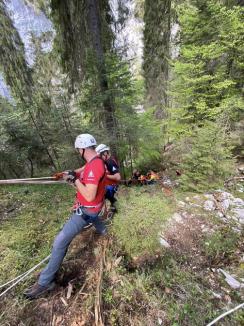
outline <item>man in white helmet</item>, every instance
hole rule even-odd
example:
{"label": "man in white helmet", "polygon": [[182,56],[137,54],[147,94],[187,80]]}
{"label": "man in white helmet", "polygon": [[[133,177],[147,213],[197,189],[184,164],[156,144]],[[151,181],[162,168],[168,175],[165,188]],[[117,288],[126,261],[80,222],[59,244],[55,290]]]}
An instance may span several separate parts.
{"label": "man in white helmet", "polygon": [[25,296],[30,299],[34,299],[51,290],[55,287],[54,278],[65,256],[69,245],[75,236],[80,233],[81,230],[89,224],[92,223],[98,233],[103,235],[106,234],[106,228],[104,224],[99,218],[99,214],[103,206],[105,193],[105,178],[106,171],[104,162],[97,154],[95,150],[96,142],[95,138],[91,135],[87,134],[80,134],[75,141],[75,147],[86,162],[86,163],[81,174],[80,169],[73,171],[68,171],[65,176],[64,179],[73,184],[77,190],[75,204],[73,212],[71,216],[55,239],[52,250],[51,256],[48,264],[45,269],[41,272],[38,282],[25,292]]}
{"label": "man in white helmet", "polygon": [[107,145],[103,144],[101,144],[96,147],[96,151],[105,162],[106,167],[107,171],[106,178],[106,191],[105,198],[109,200],[111,204],[111,209],[116,212],[116,208],[114,205],[116,201],[115,194],[118,188],[118,184],[121,179],[121,177],[118,164],[115,159],[111,156],[110,149]]}

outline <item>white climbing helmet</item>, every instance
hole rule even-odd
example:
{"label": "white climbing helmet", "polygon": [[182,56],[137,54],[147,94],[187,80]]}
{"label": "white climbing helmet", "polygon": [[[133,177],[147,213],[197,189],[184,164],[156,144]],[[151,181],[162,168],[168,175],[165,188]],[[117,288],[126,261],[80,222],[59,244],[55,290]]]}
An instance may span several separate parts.
{"label": "white climbing helmet", "polygon": [[110,151],[110,149],[107,145],[103,144],[101,144],[97,146],[96,149],[95,149],[98,154],[100,154],[104,152],[105,151]]}
{"label": "white climbing helmet", "polygon": [[79,135],[78,135],[75,141],[75,145],[74,143],[75,148],[80,149],[84,149],[88,147],[95,146],[96,146],[96,141],[94,137],[92,135],[88,134],[81,134]]}

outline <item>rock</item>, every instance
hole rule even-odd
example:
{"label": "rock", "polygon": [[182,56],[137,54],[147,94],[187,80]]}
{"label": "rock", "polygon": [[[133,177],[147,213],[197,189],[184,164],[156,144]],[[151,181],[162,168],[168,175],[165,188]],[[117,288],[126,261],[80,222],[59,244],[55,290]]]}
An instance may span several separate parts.
{"label": "rock", "polygon": [[216,192],[215,190],[213,197],[214,195],[214,198],[218,201],[223,201],[227,199],[233,200],[234,199],[233,195],[227,192],[221,190],[217,190]]}
{"label": "rock", "polygon": [[204,202],[204,206],[203,208],[208,211],[211,211],[215,210],[216,207],[214,201],[210,200],[208,200]]}
{"label": "rock", "polygon": [[244,218],[240,218],[239,221],[240,224],[244,225]]}
{"label": "rock", "polygon": [[220,204],[221,208],[225,211],[229,208],[231,202],[230,199],[224,199]]}
{"label": "rock", "polygon": [[218,211],[217,212],[217,216],[221,218],[225,216],[224,215],[222,212]]}
{"label": "rock", "polygon": [[163,185],[171,188],[175,185],[174,184],[169,178],[165,177],[162,182]]}
{"label": "rock", "polygon": [[232,227],[232,230],[236,233],[241,234],[241,230],[237,227]]}
{"label": "rock", "polygon": [[178,201],[178,205],[181,207],[185,207],[186,205],[187,204],[183,201]]}
{"label": "rock", "polygon": [[234,199],[231,204],[235,206],[242,207],[244,207],[244,201],[242,199],[238,198],[234,198]]}
{"label": "rock", "polygon": [[211,194],[204,194],[204,197],[210,200],[214,201],[214,196]]}
{"label": "rock", "polygon": [[244,174],[244,164],[243,166],[239,166],[238,169],[238,171],[241,173],[239,174]]}
{"label": "rock", "polygon": [[192,207],[201,207],[201,205],[194,203],[190,203],[188,204]]}
{"label": "rock", "polygon": [[211,291],[214,297],[218,299],[221,299],[222,297],[222,295],[214,292],[215,291]]}
{"label": "rock", "polygon": [[159,241],[162,246],[166,248],[170,248],[170,245],[161,235]]}
{"label": "rock", "polygon": [[174,213],[172,217],[172,219],[176,221],[177,223],[181,223],[183,219],[182,220],[182,216],[178,213]]}
{"label": "rock", "polygon": [[235,289],[239,289],[244,287],[244,284],[239,282],[239,281],[236,280],[233,276],[221,269],[218,269],[218,271],[222,273],[225,277],[226,282],[230,285],[231,288]]}
{"label": "rock", "polygon": [[202,203],[200,202],[204,199],[202,197],[198,195],[194,195],[193,198],[195,203]]}
{"label": "rock", "polygon": [[182,212],[181,215],[183,218],[188,218],[189,214],[186,212]]}
{"label": "rock", "polygon": [[244,221],[244,208],[234,208],[232,211],[237,219],[239,219],[239,220],[243,225]]}
{"label": "rock", "polygon": [[208,233],[209,232],[209,228],[207,226],[203,225],[201,225],[202,232],[204,233]]}

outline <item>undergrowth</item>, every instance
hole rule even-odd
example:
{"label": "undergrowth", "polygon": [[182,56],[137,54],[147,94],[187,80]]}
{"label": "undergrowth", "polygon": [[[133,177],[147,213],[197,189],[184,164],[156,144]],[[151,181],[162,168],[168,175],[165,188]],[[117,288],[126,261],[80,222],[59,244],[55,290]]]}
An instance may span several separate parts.
{"label": "undergrowth", "polygon": [[114,220],[113,225],[111,230],[113,234],[118,242],[121,249],[130,256],[136,256],[147,253],[147,254],[151,254],[159,249],[159,233],[162,229],[165,223],[171,215],[173,211],[173,203],[172,199],[164,197],[161,191],[161,189],[154,185],[150,185],[144,188],[136,187],[129,189],[124,189],[124,191],[128,193],[120,196],[119,205],[119,212]]}
{"label": "undergrowth", "polygon": [[[172,246],[166,250],[159,244],[159,234],[167,226],[173,213],[177,211],[177,201],[194,194],[175,193],[170,197],[165,197],[158,184],[144,187],[120,188],[118,207],[119,213],[115,215],[113,222],[109,229],[110,244],[106,256],[106,263],[104,268],[102,292],[103,314],[105,325],[138,326],[152,326],[156,325],[173,326],[204,326],[218,315],[242,302],[244,293],[231,289],[217,272],[218,267],[234,273],[240,279],[244,277],[243,263],[240,263],[240,256],[244,250],[243,235],[234,233],[231,226],[223,226],[221,221],[213,219],[210,213],[203,212],[200,207],[191,206],[188,213],[195,216],[175,229],[175,233],[169,241]],[[1,214],[0,229],[0,280],[1,284],[24,272],[49,254],[54,237],[68,216],[74,195],[73,190],[67,186],[57,185],[53,186],[2,187],[0,206]],[[28,311],[28,321],[25,325],[32,325],[32,320],[38,321],[34,311],[32,317],[32,304],[23,299],[22,292],[30,280],[13,290],[0,305],[9,309],[0,311],[0,325],[14,325],[11,320],[21,320],[26,310]],[[243,311],[239,311],[224,319],[220,326],[238,326],[244,323]],[[85,265],[84,274],[76,286],[81,289],[87,266]],[[40,305],[45,305],[44,310],[51,311],[47,301],[40,301]],[[75,311],[85,311],[74,306],[76,298],[70,303]],[[202,224],[211,231],[202,234]],[[57,296],[63,294],[56,293],[49,301],[56,299],[61,302]],[[79,257],[84,262],[86,249]],[[70,266],[70,261],[62,267],[67,270]],[[76,251],[81,245],[78,240],[75,244]],[[90,255],[86,258],[91,266]],[[87,301],[89,308],[94,304]],[[89,293],[81,293],[89,298]],[[194,199],[199,203],[199,196]],[[68,313],[69,307],[64,310]],[[13,315],[20,316],[15,319]],[[76,268],[82,268],[78,264]]]}
{"label": "undergrowth", "polygon": [[1,207],[0,230],[0,250],[1,254],[0,271],[0,282],[1,284],[15,277],[28,269],[50,254],[50,248],[54,237],[70,213],[70,209],[74,195],[69,187],[61,185],[35,186],[32,185],[27,187],[19,186],[1,187],[1,202],[5,205]]}
{"label": "undergrowth", "polygon": [[[131,325],[204,326],[221,313],[242,302],[243,298],[243,293],[230,288],[217,272],[216,266],[232,271],[238,272],[239,278],[244,277],[238,266],[239,254],[243,248],[243,235],[234,233],[231,226],[225,226],[197,206],[197,221],[191,219],[187,222],[178,227],[178,233],[175,237],[171,248],[165,249],[159,256],[157,251],[161,249],[158,240],[158,234],[162,226],[168,221],[169,217],[176,208],[176,197],[182,200],[185,194],[177,194],[175,198],[164,198],[158,188],[136,188],[128,191],[125,197],[120,199],[120,213],[116,216],[112,227],[113,237],[113,242],[109,252],[109,260],[111,268],[106,274],[103,290],[103,299],[105,306],[106,325]],[[240,311],[223,320],[221,325],[230,326],[237,326],[242,325],[244,318],[243,312]],[[133,270],[127,262],[137,256],[143,256],[149,252],[152,259],[147,259],[147,265],[143,259]],[[208,226],[209,232],[201,233],[201,225]],[[195,207],[190,207],[189,213],[193,215]],[[152,237],[155,241],[148,241],[148,237]],[[191,198],[194,194],[187,194]]]}

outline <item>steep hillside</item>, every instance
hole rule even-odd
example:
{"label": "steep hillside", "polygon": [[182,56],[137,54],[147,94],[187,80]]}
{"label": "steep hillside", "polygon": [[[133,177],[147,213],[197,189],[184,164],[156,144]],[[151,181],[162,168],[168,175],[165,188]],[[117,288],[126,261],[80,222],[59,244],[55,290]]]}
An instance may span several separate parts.
{"label": "steep hillside", "polygon": [[[98,237],[92,228],[83,232],[73,241],[57,278],[57,287],[53,293],[34,301],[26,301],[22,295],[23,289],[34,282],[39,271],[35,272],[31,278],[17,286],[1,298],[0,308],[1,312],[0,317],[1,325],[163,325],[186,326],[205,325],[221,313],[243,302],[244,297],[243,288],[232,288],[225,280],[219,269],[235,276],[236,281],[243,282],[244,274],[244,256],[243,225],[240,219],[235,219],[235,211],[242,208],[241,192],[229,193],[220,191],[213,194],[183,194],[176,191],[163,193],[160,184],[141,187],[121,188],[118,196],[119,202],[119,213],[115,215],[112,223],[108,226],[109,232],[107,237]],[[1,189],[1,261],[0,266],[1,284],[24,272],[48,255],[54,236],[68,215],[72,200],[73,192],[68,186],[54,186],[6,187]],[[241,325],[244,321],[243,309],[223,319],[221,325]],[[229,206],[223,211],[221,196],[227,196],[224,200],[229,199]]]}

